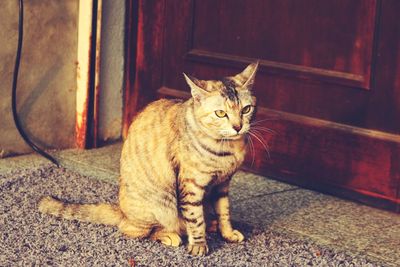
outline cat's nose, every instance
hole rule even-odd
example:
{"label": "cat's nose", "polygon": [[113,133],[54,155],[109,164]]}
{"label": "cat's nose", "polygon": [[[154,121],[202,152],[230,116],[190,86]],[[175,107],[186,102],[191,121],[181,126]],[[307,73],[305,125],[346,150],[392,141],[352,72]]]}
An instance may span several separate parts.
{"label": "cat's nose", "polygon": [[238,125],[233,125],[233,129],[238,133],[239,133],[242,127],[242,125],[240,124]]}

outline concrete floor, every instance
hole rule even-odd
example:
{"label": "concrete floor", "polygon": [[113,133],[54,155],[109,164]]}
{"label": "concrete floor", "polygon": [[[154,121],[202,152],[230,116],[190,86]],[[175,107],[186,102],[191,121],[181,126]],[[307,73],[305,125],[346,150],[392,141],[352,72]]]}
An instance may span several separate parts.
{"label": "concrete floor", "polygon": [[[400,266],[400,215],[380,210],[283,183],[250,173],[238,172],[234,177],[231,188],[232,212],[233,220],[244,222],[253,227],[281,232],[292,236],[297,239],[310,240],[318,244],[354,255],[363,255],[385,266]],[[59,160],[62,166],[86,175],[111,182],[116,183],[119,171],[119,158],[122,144],[114,144],[103,148],[84,151],[72,149],[53,153]],[[37,166],[48,161],[38,156],[34,154],[0,160],[0,174],[17,168],[25,168]]]}

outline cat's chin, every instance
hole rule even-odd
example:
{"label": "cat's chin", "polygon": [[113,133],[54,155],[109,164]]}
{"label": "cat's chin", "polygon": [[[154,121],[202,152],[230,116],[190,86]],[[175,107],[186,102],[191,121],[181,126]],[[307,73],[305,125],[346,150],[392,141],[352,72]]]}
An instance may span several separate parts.
{"label": "cat's chin", "polygon": [[242,134],[236,134],[238,135],[228,136],[222,136],[221,139],[228,140],[238,140],[242,138],[243,138],[244,135]]}

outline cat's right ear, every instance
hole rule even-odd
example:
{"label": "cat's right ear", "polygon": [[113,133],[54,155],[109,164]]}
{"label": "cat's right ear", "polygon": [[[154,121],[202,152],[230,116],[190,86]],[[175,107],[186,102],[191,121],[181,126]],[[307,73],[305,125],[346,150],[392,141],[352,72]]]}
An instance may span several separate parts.
{"label": "cat's right ear", "polygon": [[191,94],[193,98],[197,101],[201,101],[207,94],[208,92],[203,88],[205,85],[206,84],[202,81],[192,76],[191,76],[184,73],[183,74],[187,83],[191,89]]}

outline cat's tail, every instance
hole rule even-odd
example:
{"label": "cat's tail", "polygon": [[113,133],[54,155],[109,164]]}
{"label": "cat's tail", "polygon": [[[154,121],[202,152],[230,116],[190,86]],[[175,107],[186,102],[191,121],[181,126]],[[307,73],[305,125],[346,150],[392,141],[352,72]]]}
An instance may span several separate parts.
{"label": "cat's tail", "polygon": [[41,199],[39,203],[39,210],[43,213],[50,214],[59,217],[67,219],[74,219],[82,221],[108,225],[119,225],[123,218],[123,214],[117,205],[103,203],[99,204],[73,204],[65,203],[54,198],[49,196],[48,196]]}

